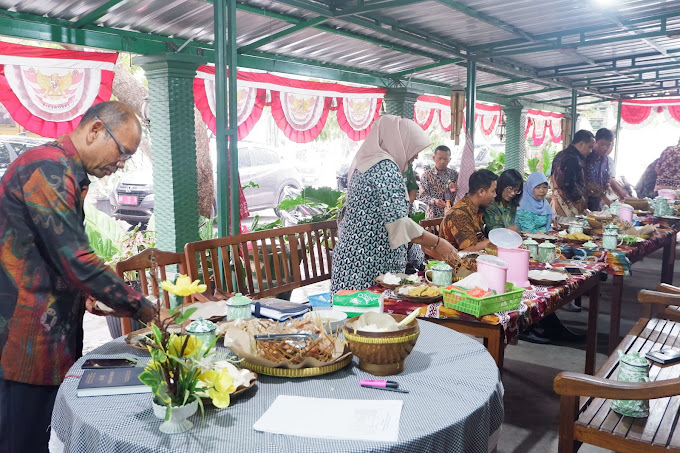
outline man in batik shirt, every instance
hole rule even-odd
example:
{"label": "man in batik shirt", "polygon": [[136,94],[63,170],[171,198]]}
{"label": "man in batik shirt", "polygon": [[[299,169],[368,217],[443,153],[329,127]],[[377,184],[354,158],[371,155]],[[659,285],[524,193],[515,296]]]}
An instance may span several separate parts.
{"label": "man in batik shirt", "polygon": [[447,195],[452,205],[455,199],[457,188],[458,172],[447,167],[451,159],[451,151],[447,146],[441,145],[435,149],[434,156],[434,168],[426,170],[421,178],[421,183],[422,189],[418,199],[427,205],[426,219],[439,218],[443,216],[447,201]]}
{"label": "man in batik shirt", "polygon": [[124,282],[93,253],[85,232],[83,203],[90,182],[88,174],[101,178],[117,171],[136,150],[141,139],[141,126],[131,108],[119,102],[104,102],[89,108],[77,128],[69,135],[25,152],[10,165],[0,181],[0,324],[0,452],[47,452],[52,410],[57,391],[67,371],[82,354],[83,320],[86,293],[114,309],[113,315],[131,317],[146,322],[153,318],[154,306]]}
{"label": "man in batik shirt", "polygon": [[587,198],[587,206],[590,211],[601,211],[603,204],[609,205],[610,201],[607,196],[610,189],[610,176],[608,155],[612,148],[614,136],[611,130],[603,128],[598,130],[595,136],[595,143],[591,153],[585,158],[585,172],[586,188],[588,193]]}
{"label": "man in batik shirt", "polygon": [[553,161],[551,176],[551,184],[553,188],[551,204],[556,215],[571,217],[582,214],[587,208],[585,176],[585,159],[590,154],[595,143],[595,137],[590,131],[580,130],[575,133],[571,144],[565,150],[558,152]]}
{"label": "man in batik shirt", "polygon": [[469,189],[467,194],[457,202],[453,206],[446,214],[442,221],[440,228],[440,235],[460,251],[477,251],[485,249],[489,241],[484,235],[483,209],[494,201],[496,194],[496,188],[498,176],[489,170],[483,169],[475,172],[469,177]]}

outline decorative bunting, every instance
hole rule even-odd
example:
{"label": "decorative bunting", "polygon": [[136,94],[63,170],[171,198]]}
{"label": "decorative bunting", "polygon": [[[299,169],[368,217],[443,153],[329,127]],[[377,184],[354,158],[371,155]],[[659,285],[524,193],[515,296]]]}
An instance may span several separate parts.
{"label": "decorative bunting", "polygon": [[71,51],[20,45],[0,42],[0,100],[14,120],[27,130],[45,137],[55,138],[73,131],[88,108],[95,104],[110,100],[117,53]]}
{"label": "decorative bunting", "polygon": [[[306,143],[315,139],[323,128],[330,110],[336,111],[339,127],[353,140],[362,140],[368,133],[373,120],[378,117],[385,89],[347,86],[335,83],[315,82],[286,78],[267,73],[239,71],[237,75],[238,81],[238,139],[244,139],[261,116],[264,106],[270,105],[277,125],[289,139],[299,143]],[[215,105],[214,66],[201,66],[194,81],[194,93],[196,106],[211,130],[215,133]]]}

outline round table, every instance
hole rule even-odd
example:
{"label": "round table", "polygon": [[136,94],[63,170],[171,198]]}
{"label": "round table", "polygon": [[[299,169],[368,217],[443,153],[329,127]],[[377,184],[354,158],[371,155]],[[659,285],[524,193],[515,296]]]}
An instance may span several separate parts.
{"label": "round table", "polygon": [[[335,373],[313,378],[292,379],[260,376],[255,388],[233,400],[230,407],[223,409],[206,408],[204,424],[198,413],[191,418],[195,426],[185,434],[167,435],[158,430],[160,422],[152,413],[150,394],[103,396],[78,398],[76,394],[82,363],[87,358],[136,356],[143,362],[149,359],[148,353],[128,346],[119,338],[94,350],[74,364],[59,390],[52,417],[55,450],[70,452],[97,451],[101,453],[124,452],[189,452],[212,451],[245,453],[252,452],[410,452],[419,451],[431,453],[446,452],[487,453],[490,442],[494,447],[503,417],[503,389],[498,370],[492,358],[480,343],[450,329],[420,320],[421,334],[414,349],[406,360],[404,373],[386,379],[398,380],[400,387],[411,391],[407,394],[362,388],[358,380],[375,378],[357,367],[357,357],[349,366]],[[338,440],[280,435],[254,431],[253,425],[271,405],[279,394],[307,397],[373,400],[404,400],[397,442],[374,442],[351,440]],[[295,424],[294,407],[290,419]]]}

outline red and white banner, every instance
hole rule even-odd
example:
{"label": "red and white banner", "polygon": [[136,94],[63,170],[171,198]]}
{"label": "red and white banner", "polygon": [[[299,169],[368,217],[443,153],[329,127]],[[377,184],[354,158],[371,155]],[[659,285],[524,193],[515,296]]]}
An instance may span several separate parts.
{"label": "red and white banner", "polygon": [[77,126],[86,110],[94,104],[110,100],[117,53],[71,51],[36,47],[0,42],[0,100],[14,120],[27,130],[45,137],[58,137],[71,132]]}
{"label": "red and white banner", "polygon": [[561,122],[564,115],[559,113],[530,109],[527,113],[527,124],[525,130],[525,138],[531,137],[533,146],[541,146],[549,134],[553,143],[557,143],[561,142]]}
{"label": "red and white banner", "polygon": [[647,125],[659,114],[667,116],[667,120],[673,120],[680,123],[680,99],[676,98],[664,98],[660,99],[622,100],[621,118],[625,123],[639,128]]}
{"label": "red and white banner", "polygon": [[[414,119],[424,130],[428,129],[432,123],[436,112],[441,128],[445,131],[451,131],[451,117],[450,98],[440,97],[442,96],[420,95],[417,100],[414,109]],[[501,117],[501,108],[497,105],[491,105],[477,102],[475,106],[475,121],[483,135],[489,136],[494,132],[495,128]]]}
{"label": "red and white banner", "polygon": [[[238,138],[243,140],[259,119],[265,105],[271,106],[272,114],[277,125],[289,139],[298,143],[307,143],[315,139],[324,127],[329,111],[335,110],[340,128],[353,140],[363,140],[368,133],[373,120],[378,116],[386,89],[357,87],[335,83],[315,82],[283,77],[267,73],[238,71]],[[215,107],[214,66],[201,66],[194,81],[194,94],[196,106],[211,130],[215,132],[216,112]]]}

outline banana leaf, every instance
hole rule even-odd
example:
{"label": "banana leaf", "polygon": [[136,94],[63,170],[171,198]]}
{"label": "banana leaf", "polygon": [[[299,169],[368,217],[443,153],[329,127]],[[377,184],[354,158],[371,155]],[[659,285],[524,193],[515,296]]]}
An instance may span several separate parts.
{"label": "banana leaf", "polygon": [[89,203],[85,203],[84,207],[85,215],[85,229],[89,239],[90,245],[96,255],[105,262],[110,262],[122,249],[122,243],[125,239],[127,235],[126,230],[113,218],[100,211],[93,205]]}

